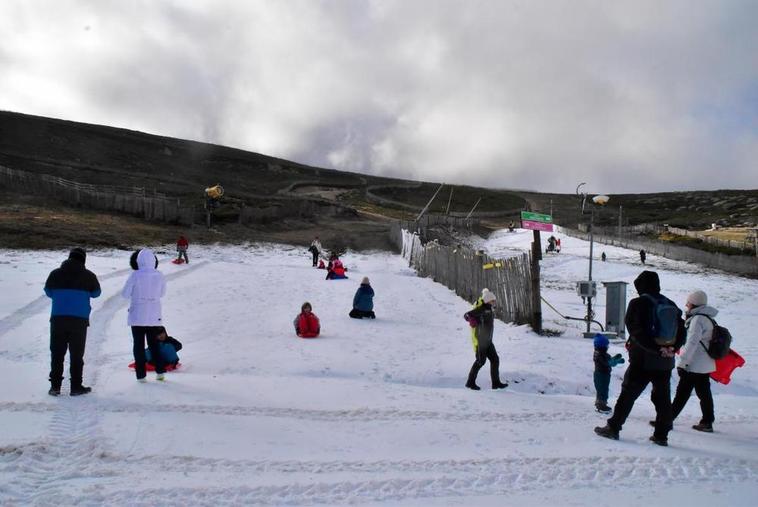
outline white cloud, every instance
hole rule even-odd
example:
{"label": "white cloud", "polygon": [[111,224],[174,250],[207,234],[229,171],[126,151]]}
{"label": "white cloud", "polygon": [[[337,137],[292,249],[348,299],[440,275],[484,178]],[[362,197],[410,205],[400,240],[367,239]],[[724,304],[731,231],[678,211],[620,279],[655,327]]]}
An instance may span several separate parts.
{"label": "white cloud", "polygon": [[442,0],[346,2],[332,0],[264,1],[118,2],[10,0],[0,3],[0,66],[0,108],[131,128],[148,132],[224,144],[313,164],[369,173],[489,186],[501,186],[569,192],[582,180],[612,193],[700,188],[758,188],[755,154],[758,149],[758,33],[751,22],[758,18],[758,4],[749,0],[612,3]]}

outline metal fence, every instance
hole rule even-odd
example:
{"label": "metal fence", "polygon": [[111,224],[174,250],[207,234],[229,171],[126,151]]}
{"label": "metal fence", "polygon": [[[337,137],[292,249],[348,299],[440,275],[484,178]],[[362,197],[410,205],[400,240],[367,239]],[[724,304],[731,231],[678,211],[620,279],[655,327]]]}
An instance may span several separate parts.
{"label": "metal fence", "polygon": [[180,206],[179,200],[170,198],[156,192],[148,192],[142,187],[106,185],[95,185],[77,182],[46,174],[41,174],[0,166],[0,185],[30,194],[51,196],[70,204],[87,208],[122,212],[140,217],[150,221],[157,221],[190,225],[194,220],[194,209]]}
{"label": "metal fence", "polygon": [[503,259],[495,259],[464,246],[446,246],[434,241],[423,244],[420,235],[408,230],[398,223],[391,227],[392,240],[399,248],[403,257],[409,261],[409,265],[415,268],[420,276],[429,277],[454,291],[459,296],[473,303],[480,295],[482,289],[486,287],[495,293],[497,300],[495,311],[498,318],[506,322],[521,324],[531,323],[534,317],[530,265],[530,255],[526,253]]}

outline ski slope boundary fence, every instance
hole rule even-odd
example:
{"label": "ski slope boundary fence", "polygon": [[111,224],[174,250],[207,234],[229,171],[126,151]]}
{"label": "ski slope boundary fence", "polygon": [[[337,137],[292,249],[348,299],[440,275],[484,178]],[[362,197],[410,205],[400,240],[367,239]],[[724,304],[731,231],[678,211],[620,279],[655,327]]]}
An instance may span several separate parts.
{"label": "ski slope boundary fence", "polygon": [[0,166],[0,186],[36,195],[51,196],[70,204],[84,208],[115,211],[137,216],[146,220],[190,225],[194,222],[194,208],[180,207],[180,200],[169,198],[162,194],[148,192],[142,187],[85,184],[50,175],[18,170]]}
{"label": "ski slope boundary fence", "polygon": [[419,276],[429,277],[451,289],[459,296],[470,302],[475,302],[485,287],[494,292],[497,298],[495,309],[496,316],[503,321],[519,324],[531,324],[533,319],[531,274],[530,269],[530,255],[526,253],[504,259],[495,259],[464,246],[446,246],[434,241],[424,244],[417,233],[410,232],[399,223],[391,227],[391,240],[401,250],[401,254],[417,272]]}
{"label": "ski slope boundary fence", "polygon": [[[649,254],[658,255],[669,259],[694,263],[736,274],[758,278],[758,256],[732,255],[708,252],[685,246],[672,244],[665,242],[648,240],[636,237],[635,238],[612,236],[596,233],[593,236],[594,242],[635,250],[644,250]],[[566,235],[589,241],[589,234],[572,229],[557,226],[556,231]]]}

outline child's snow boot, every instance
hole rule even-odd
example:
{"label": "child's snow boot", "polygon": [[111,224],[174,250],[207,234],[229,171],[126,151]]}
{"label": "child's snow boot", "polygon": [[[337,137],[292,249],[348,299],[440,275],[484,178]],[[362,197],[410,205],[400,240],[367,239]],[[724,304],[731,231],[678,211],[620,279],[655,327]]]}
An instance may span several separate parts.
{"label": "child's snow boot", "polygon": [[596,410],[601,413],[606,414],[610,413],[611,412],[612,412],[611,406],[610,408],[605,401],[597,401],[595,404]]}
{"label": "child's snow boot", "polygon": [[156,380],[161,381],[165,381],[165,375],[162,373],[158,374],[157,375]]}

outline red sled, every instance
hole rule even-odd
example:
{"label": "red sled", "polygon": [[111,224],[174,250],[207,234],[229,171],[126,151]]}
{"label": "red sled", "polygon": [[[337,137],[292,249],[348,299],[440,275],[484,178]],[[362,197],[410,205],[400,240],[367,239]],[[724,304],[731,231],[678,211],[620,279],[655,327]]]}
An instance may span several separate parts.
{"label": "red sled", "polygon": [[180,258],[176,258],[178,259],[173,259],[171,262],[175,264],[183,264],[185,262],[184,259]]}
{"label": "red sled", "polygon": [[745,360],[737,353],[734,350],[730,350],[728,354],[723,358],[715,361],[716,366],[716,370],[710,374],[710,377],[719,383],[725,384],[729,384],[731,380],[731,373],[737,368],[741,367],[745,364]]}
{"label": "red sled", "polygon": [[[177,369],[182,365],[179,362],[175,364],[167,364],[164,369],[168,372],[173,371]],[[155,371],[155,367],[153,363],[146,362],[146,371]],[[136,368],[135,362],[131,362],[128,367],[133,370]]]}

